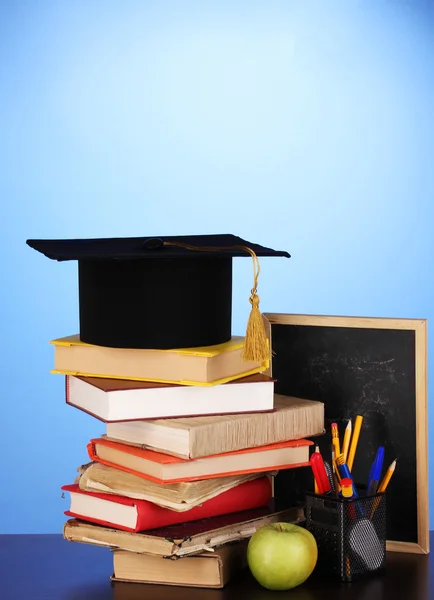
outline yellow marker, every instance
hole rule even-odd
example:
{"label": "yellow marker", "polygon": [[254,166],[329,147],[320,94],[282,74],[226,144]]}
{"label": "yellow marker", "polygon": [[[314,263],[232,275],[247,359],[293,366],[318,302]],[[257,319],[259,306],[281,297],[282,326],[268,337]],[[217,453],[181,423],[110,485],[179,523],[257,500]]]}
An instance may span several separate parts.
{"label": "yellow marker", "polygon": [[346,428],[343,441],[343,445],[342,452],[344,456],[345,461],[347,461],[348,457],[348,453],[349,449],[351,436],[352,432],[352,424],[351,420],[349,420]]}
{"label": "yellow marker", "polygon": [[386,473],[378,489],[377,493],[381,493],[385,492],[396,467],[396,458],[391,464],[386,472]]}
{"label": "yellow marker", "polygon": [[348,456],[347,463],[349,470],[352,471],[353,465],[360,433],[361,428],[363,420],[363,416],[357,415],[355,421],[355,425]]}
{"label": "yellow marker", "polygon": [[338,427],[337,422],[336,424],[335,422],[331,424],[332,440],[335,450],[335,456],[339,456],[341,454]]}
{"label": "yellow marker", "polygon": [[342,492],[342,497],[347,498],[351,498],[353,495],[353,483],[351,479],[349,478],[342,478],[341,481]]}

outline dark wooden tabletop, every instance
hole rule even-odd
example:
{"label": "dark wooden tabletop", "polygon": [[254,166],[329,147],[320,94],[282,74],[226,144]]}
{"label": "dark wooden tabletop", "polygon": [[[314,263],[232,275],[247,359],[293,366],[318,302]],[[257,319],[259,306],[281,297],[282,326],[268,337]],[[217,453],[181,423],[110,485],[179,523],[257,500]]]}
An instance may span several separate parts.
{"label": "dark wooden tabletop", "polygon": [[108,549],[68,542],[60,535],[1,535],[0,540],[0,600],[159,600],[167,599],[178,600],[272,600],[383,600],[428,600],[434,597],[434,559],[428,556],[392,553],[387,556],[386,574],[348,584],[313,576],[303,585],[289,592],[271,592],[260,587],[246,570],[222,590],[216,590],[121,583],[112,583],[109,578],[112,573],[112,555]]}

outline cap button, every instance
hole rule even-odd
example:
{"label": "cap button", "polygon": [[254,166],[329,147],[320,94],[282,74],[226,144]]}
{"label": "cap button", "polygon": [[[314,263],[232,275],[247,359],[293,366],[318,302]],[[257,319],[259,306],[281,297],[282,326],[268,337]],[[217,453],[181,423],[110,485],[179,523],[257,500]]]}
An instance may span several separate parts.
{"label": "cap button", "polygon": [[146,240],[145,240],[142,245],[144,249],[149,250],[155,250],[163,246],[163,240],[159,238],[151,238]]}

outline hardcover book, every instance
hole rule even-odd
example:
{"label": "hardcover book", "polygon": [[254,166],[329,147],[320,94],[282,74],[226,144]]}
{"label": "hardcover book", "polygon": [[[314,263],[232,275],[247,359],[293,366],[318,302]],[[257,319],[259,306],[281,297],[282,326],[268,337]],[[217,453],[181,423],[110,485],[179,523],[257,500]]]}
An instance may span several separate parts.
{"label": "hardcover book", "polygon": [[127,531],[136,532],[159,528],[183,522],[192,521],[265,506],[269,503],[272,497],[271,481],[266,477],[247,482],[224,492],[212,499],[183,513],[177,512],[154,504],[148,501],[101,493],[83,492],[77,484],[63,486],[62,490],[68,491],[71,497],[70,508],[65,514],[77,518],[99,524],[121,529]]}
{"label": "hardcover book", "polygon": [[[228,490],[247,482],[264,476],[264,473],[255,473],[187,482],[182,482],[162,485],[144,478],[97,462],[93,462],[81,466],[75,482],[84,491],[118,495],[148,501],[173,511],[184,512],[204,503]],[[271,477],[277,473],[276,472],[266,474]]]}
{"label": "hardcover book", "polygon": [[[219,414],[213,416],[112,423],[106,425],[107,438],[143,447],[149,448],[186,459],[202,457],[282,442],[289,440],[295,440],[322,434],[324,430],[324,404],[321,402],[274,394],[274,411],[267,413],[224,415]],[[236,388],[244,392],[248,385]],[[219,404],[214,408],[220,410]]]}
{"label": "hardcover book", "polygon": [[247,566],[247,547],[248,541],[243,540],[236,543],[220,547],[213,552],[206,552],[195,556],[191,556],[176,560],[165,559],[159,556],[154,556],[129,552],[121,550],[115,550],[113,554],[114,572],[111,578],[114,581],[124,581],[141,583],[209,588],[222,588],[242,569]]}
{"label": "hardcover book", "polygon": [[116,348],[89,344],[81,341],[78,334],[53,340],[51,343],[55,346],[53,372],[78,376],[98,377],[172,383],[183,385],[216,385],[266,370],[269,365],[269,359],[263,362],[243,361],[244,337],[239,336],[232,337],[227,343],[204,347],[167,350]]}
{"label": "hardcover book", "polygon": [[89,523],[76,519],[70,519],[64,524],[63,537],[69,541],[108,547],[112,549],[120,549],[133,552],[163,556],[181,557],[201,553],[237,540],[250,538],[256,530],[265,525],[283,521],[295,523],[301,523],[304,519],[304,510],[300,507],[278,510],[272,501],[269,507],[260,508],[187,523],[182,523],[144,533],[132,533]]}
{"label": "hardcover book", "polygon": [[87,446],[89,457],[94,461],[123,470],[159,483],[171,483],[204,479],[248,473],[258,473],[309,465],[309,446],[314,443],[304,439],[263,446],[196,459],[186,460],[166,454],[111,441],[104,438],[92,439]]}
{"label": "hardcover book", "polygon": [[273,410],[274,400],[274,381],[265,375],[256,374],[220,385],[210,386],[192,386],[91,377],[82,377],[66,376],[66,403],[78,408],[107,423],[123,421],[129,422],[139,420],[172,417],[233,413],[247,413]]}

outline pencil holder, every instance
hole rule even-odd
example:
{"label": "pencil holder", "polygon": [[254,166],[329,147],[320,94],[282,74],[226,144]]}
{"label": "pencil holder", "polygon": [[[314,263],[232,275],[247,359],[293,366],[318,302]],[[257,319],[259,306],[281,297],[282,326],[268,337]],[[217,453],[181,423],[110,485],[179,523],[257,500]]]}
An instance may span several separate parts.
{"label": "pencil holder", "polygon": [[306,527],[315,537],[318,547],[318,560],[317,567],[321,572],[338,575],[343,582],[350,582],[363,576],[381,571],[385,568],[386,554],[386,497],[385,493],[351,499],[344,499],[326,495],[319,495],[312,493],[306,493]]}

